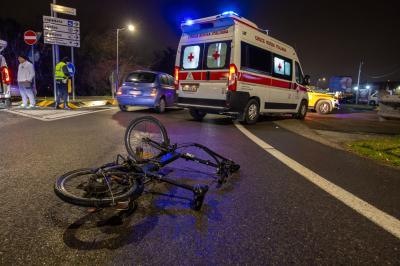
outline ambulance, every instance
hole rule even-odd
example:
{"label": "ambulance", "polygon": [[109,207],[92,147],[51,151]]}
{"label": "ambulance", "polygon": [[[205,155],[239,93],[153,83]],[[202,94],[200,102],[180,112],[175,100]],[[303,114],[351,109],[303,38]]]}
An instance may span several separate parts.
{"label": "ambulance", "polygon": [[178,92],[178,106],[189,109],[191,116],[196,120],[202,120],[207,113],[228,115],[248,124],[256,123],[260,115],[273,113],[284,114],[292,114],[294,118],[302,119],[307,115],[308,99],[306,86],[308,79],[304,78],[300,62],[294,49],[290,46],[269,36],[267,31],[260,29],[257,25],[233,12],[225,12],[219,15],[193,20],[189,20],[181,24],[182,34],[178,48],[175,66],[175,85]]}

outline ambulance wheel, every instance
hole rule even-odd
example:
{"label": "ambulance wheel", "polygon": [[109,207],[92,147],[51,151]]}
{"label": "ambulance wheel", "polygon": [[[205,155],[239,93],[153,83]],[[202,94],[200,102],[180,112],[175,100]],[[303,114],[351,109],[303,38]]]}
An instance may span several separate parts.
{"label": "ambulance wheel", "polygon": [[119,105],[119,109],[124,112],[126,112],[128,109],[126,105]]}
{"label": "ambulance wheel", "polygon": [[258,120],[260,114],[259,112],[260,106],[259,102],[255,99],[250,99],[247,104],[244,111],[243,120],[240,122],[247,124],[255,124]]}
{"label": "ambulance wheel", "polygon": [[201,111],[196,109],[190,109],[189,112],[191,116],[192,116],[194,120],[198,121],[202,121],[202,120],[206,115],[207,113]]}
{"label": "ambulance wheel", "polygon": [[320,114],[326,114],[330,113],[332,109],[331,104],[327,101],[319,101],[316,106],[316,111]]}
{"label": "ambulance wheel", "polygon": [[7,107],[11,107],[11,100],[10,99],[6,99],[5,102],[5,106]]}
{"label": "ambulance wheel", "polygon": [[308,108],[307,104],[308,105],[306,100],[303,100],[300,104],[299,108],[297,113],[296,113],[292,116],[297,119],[302,120],[304,119],[307,113]]}

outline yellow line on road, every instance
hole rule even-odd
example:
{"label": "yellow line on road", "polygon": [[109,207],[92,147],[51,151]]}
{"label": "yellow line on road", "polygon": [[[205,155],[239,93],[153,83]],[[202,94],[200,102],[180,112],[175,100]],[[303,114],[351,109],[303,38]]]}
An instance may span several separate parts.
{"label": "yellow line on road", "polygon": [[287,156],[259,138],[252,133],[243,126],[235,122],[235,126],[245,135],[263,149],[274,157],[318,187],[337,199],[374,223],[392,234],[400,240],[400,220],[378,209],[370,204],[347,191],[331,182],[309,169]]}

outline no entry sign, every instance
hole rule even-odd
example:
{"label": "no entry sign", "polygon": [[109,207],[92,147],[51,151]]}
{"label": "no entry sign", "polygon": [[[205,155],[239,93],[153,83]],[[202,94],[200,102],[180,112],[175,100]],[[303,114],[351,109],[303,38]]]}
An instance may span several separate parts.
{"label": "no entry sign", "polygon": [[29,30],[24,33],[24,42],[28,45],[32,45],[36,44],[37,40],[37,36],[36,32],[32,31],[33,30]]}

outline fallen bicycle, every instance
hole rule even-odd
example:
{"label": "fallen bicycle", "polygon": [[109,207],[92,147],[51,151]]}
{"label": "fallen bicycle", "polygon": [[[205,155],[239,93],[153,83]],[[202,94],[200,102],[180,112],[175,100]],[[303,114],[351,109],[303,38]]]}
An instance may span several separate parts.
{"label": "fallen bicycle", "polygon": [[[171,144],[165,127],[156,118],[149,116],[134,119],[127,128],[125,135],[125,144],[128,154],[126,158],[118,154],[116,161],[94,169],[80,169],[69,172],[57,178],[54,189],[57,196],[67,202],[78,206],[99,208],[112,207],[121,202],[133,202],[142,195],[145,185],[153,181],[167,183],[193,192],[194,196],[192,203],[193,209],[199,211],[202,206],[205,196],[209,188],[207,185],[197,185],[193,186],[179,182],[165,176],[161,170],[167,165],[179,159],[196,162],[216,169],[218,184],[222,185],[231,174],[239,170],[240,166],[231,160],[227,159],[199,143]],[[199,149],[209,155],[210,159],[203,159],[187,152],[179,152],[182,149],[191,147]]]}

